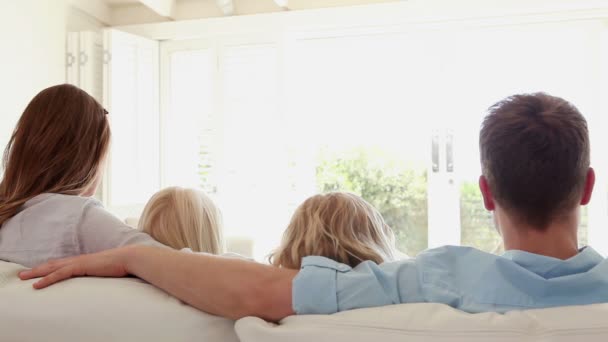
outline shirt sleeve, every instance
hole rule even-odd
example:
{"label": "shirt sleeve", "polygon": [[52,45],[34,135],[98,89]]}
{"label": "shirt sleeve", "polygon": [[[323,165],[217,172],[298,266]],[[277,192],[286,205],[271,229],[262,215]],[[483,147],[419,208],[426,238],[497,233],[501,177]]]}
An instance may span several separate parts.
{"label": "shirt sleeve", "polygon": [[388,263],[379,264],[369,261],[363,262],[354,268],[323,257],[313,256],[304,258],[302,262],[302,268],[293,282],[292,298],[294,311],[298,314],[329,314],[347,310],[396,304],[423,301],[415,259],[404,260]]}
{"label": "shirt sleeve", "polygon": [[151,246],[166,247],[145,233],[127,225],[107,211],[99,204],[95,202],[91,202],[85,208],[81,219],[78,225],[77,237],[80,250],[82,254],[94,253],[110,249],[133,244],[142,244]]}

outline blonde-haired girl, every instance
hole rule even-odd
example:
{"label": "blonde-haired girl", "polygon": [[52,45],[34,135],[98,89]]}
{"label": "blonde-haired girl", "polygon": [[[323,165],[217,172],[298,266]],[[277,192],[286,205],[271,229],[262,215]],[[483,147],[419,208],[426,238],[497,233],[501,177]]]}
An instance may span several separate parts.
{"label": "blonde-haired girl", "polygon": [[281,245],[270,257],[270,261],[273,265],[293,269],[300,269],[301,259],[306,256],[323,256],[354,267],[363,261],[369,260],[379,263],[395,260],[397,252],[394,246],[394,235],[379,212],[371,205],[357,195],[343,192],[331,192],[310,197],[297,208],[283,236]]}
{"label": "blonde-haired girl", "polygon": [[158,241],[175,249],[189,248],[194,252],[204,252],[214,254],[221,254],[224,250],[222,231],[222,215],[211,199],[202,192],[194,189],[175,187],[169,187],[158,192],[150,199],[145,208],[138,225],[139,229],[147,233]]}

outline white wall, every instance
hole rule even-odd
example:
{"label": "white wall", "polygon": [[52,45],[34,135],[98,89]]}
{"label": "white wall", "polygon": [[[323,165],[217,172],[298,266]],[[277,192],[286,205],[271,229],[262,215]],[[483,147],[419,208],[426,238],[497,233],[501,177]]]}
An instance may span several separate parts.
{"label": "white wall", "polygon": [[67,10],[64,0],[0,0],[0,42],[2,42],[0,54],[0,149],[4,150],[14,126],[28,102],[37,92],[48,86],[65,82],[65,67],[64,58]]}

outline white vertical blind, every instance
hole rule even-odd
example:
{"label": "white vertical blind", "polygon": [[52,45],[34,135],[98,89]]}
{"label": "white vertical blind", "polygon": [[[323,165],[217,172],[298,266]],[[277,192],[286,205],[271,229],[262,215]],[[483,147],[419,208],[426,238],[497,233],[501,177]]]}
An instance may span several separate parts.
{"label": "white vertical blind", "polygon": [[215,193],[217,185],[215,171],[217,167],[217,142],[219,131],[217,123],[215,89],[216,57],[209,48],[201,50],[181,50],[167,53],[168,71],[166,79],[168,95],[162,120],[163,124],[163,185],[194,187],[201,187],[208,193]]}
{"label": "white vertical blind", "polygon": [[[163,186],[185,186],[201,188],[217,201],[223,212],[227,236],[250,238],[256,236],[253,254],[258,259],[263,259],[268,252],[276,246],[287,221],[287,165],[281,116],[278,110],[279,100],[278,50],[276,46],[267,44],[231,45],[220,46],[207,42],[177,42],[164,45],[162,50],[164,102],[162,144]],[[262,204],[268,209],[259,209]]]}
{"label": "white vertical blind", "polygon": [[108,98],[106,102],[112,129],[112,147],[109,161],[108,194],[108,205],[117,212],[128,211],[128,215],[133,213],[125,208],[141,207],[160,186],[160,176],[159,85],[158,76],[159,64],[158,60],[159,48],[158,42],[114,30],[107,30],[105,40],[109,58]]}
{"label": "white vertical blind", "polygon": [[225,216],[225,222],[229,234],[240,236],[255,236],[254,256],[259,259],[277,246],[287,219],[287,167],[283,120],[278,110],[279,100],[279,88],[278,50],[275,45],[255,44],[257,45],[224,46],[220,55],[220,61],[222,117],[222,159],[221,164],[219,197]]}

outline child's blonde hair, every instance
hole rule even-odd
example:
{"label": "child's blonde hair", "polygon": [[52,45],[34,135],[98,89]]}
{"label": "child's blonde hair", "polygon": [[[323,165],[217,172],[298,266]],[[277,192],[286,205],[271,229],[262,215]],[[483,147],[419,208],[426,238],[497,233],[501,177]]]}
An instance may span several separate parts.
{"label": "child's blonde hair", "polygon": [[306,256],[323,256],[354,267],[363,261],[369,260],[379,263],[395,260],[394,236],[391,229],[384,221],[381,215],[375,208],[360,197],[350,193],[340,192],[331,192],[310,197],[297,208],[283,236],[281,245],[269,258],[272,265],[293,269],[300,269],[301,259]]}
{"label": "child's blonde hair", "polygon": [[203,252],[215,254],[224,253],[224,247],[222,233],[222,218],[221,213],[210,198],[201,191],[177,187],[169,187],[156,193],[148,202],[139,221],[138,227],[159,242],[176,249],[189,248],[195,252]]}

